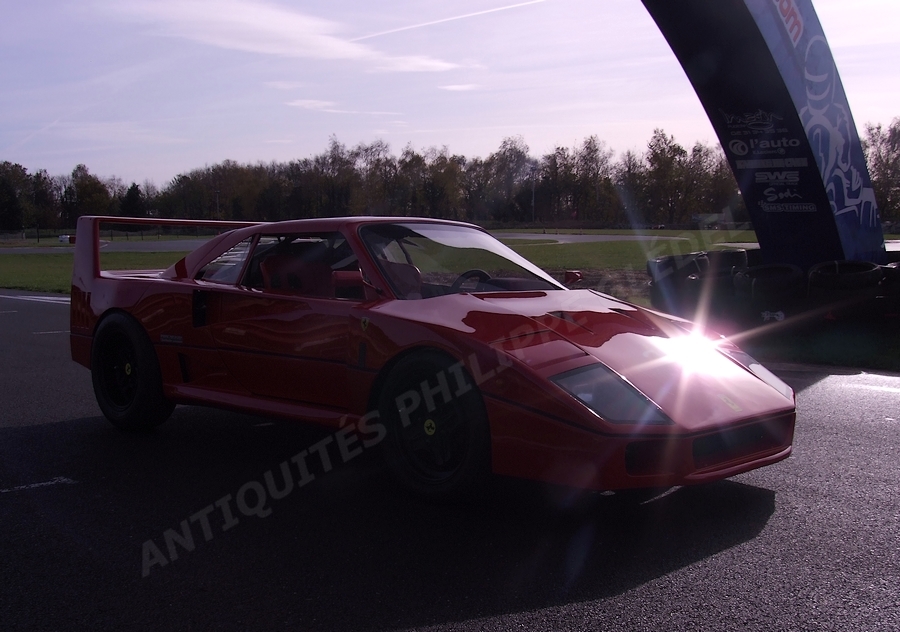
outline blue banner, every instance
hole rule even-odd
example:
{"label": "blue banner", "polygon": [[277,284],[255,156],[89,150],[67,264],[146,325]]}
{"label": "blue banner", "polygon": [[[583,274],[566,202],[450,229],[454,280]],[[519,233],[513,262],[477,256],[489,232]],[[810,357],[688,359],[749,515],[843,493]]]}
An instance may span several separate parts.
{"label": "blue banner", "polygon": [[810,0],[642,0],[686,71],[711,121],[735,175],[752,220],[765,262],[794,263],[805,268],[825,260],[848,259],[884,262],[885,254],[881,223],[861,145],[833,58]]}

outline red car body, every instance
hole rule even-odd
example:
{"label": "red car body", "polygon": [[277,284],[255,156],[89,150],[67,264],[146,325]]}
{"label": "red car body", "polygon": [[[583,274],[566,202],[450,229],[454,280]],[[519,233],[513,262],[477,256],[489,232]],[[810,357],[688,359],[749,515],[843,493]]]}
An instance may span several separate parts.
{"label": "red car body", "polygon": [[[402,222],[407,226],[484,232],[476,227],[438,220],[383,218],[346,218],[299,220],[269,224],[207,223],[227,230],[164,271],[100,271],[99,222],[124,223],[122,218],[81,217],[78,224],[71,304],[71,349],[73,359],[103,378],[97,335],[106,318],[128,323],[132,337],[147,335],[151,368],[156,361],[162,398],[168,403],[204,405],[310,421],[337,429],[350,423],[366,431],[366,415],[395,400],[402,416],[402,394],[386,393],[403,367],[415,372],[414,358],[446,358],[444,377],[422,385],[420,401],[456,391],[455,373],[478,395],[460,418],[483,416],[488,447],[487,466],[493,473],[597,490],[658,487],[713,481],[780,461],[790,455],[795,419],[794,397],[790,389],[726,340],[695,334],[689,323],[588,290],[530,289],[528,283],[506,279],[490,292],[480,278],[475,289],[412,299],[402,297],[402,286],[416,281],[389,278],[391,269],[412,267],[379,259],[363,236]],[[212,264],[247,243],[249,263],[266,235],[340,235],[356,256],[355,269],[327,269],[320,287],[301,291],[278,285],[270,269],[278,263],[276,256],[247,264],[233,283],[203,279]],[[621,392],[641,410],[642,419],[608,419],[594,409],[622,407],[616,402],[599,402],[600,394]],[[199,222],[172,220],[129,220],[193,225]],[[257,266],[257,282],[248,282],[251,264]],[[436,424],[426,415],[426,432]],[[606,380],[601,388],[585,382]]]}

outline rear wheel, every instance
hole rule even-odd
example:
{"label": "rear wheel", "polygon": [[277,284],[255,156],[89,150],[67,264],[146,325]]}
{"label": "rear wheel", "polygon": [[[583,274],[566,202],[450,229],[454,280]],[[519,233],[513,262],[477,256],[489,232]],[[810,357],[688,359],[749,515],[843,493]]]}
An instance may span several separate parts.
{"label": "rear wheel", "polygon": [[388,376],[379,401],[379,409],[388,432],[385,450],[387,464],[394,478],[405,487],[418,495],[433,498],[459,497],[472,490],[490,471],[490,433],[480,393],[464,369],[441,352],[419,352],[401,360]]}
{"label": "rear wheel", "polygon": [[164,422],[170,415],[175,405],[164,398],[162,391],[162,381],[156,353],[145,331],[133,318],[121,313],[115,313],[105,317],[98,327],[94,336],[91,358],[92,378],[95,395],[102,412],[116,427],[128,431],[146,431]]}

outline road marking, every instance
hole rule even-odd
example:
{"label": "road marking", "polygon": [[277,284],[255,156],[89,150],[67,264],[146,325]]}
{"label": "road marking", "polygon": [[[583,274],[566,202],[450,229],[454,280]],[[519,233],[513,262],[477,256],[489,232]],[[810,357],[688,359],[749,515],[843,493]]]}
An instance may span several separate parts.
{"label": "road marking", "polygon": [[71,333],[67,330],[61,330],[59,331],[48,331],[36,332],[32,332],[33,335],[60,334],[67,334]]}
{"label": "road marking", "polygon": [[48,303],[64,305],[70,305],[70,297],[35,296],[20,296],[4,295],[0,294],[0,298],[3,298],[15,300],[20,300],[34,302]]}
{"label": "road marking", "polygon": [[7,310],[3,311],[0,311],[0,314],[11,314],[18,313],[17,310]]}
{"label": "road marking", "polygon": [[26,485],[19,486],[12,488],[4,489],[0,489],[0,493],[6,493],[11,492],[20,491],[61,484],[75,484],[78,482],[65,477],[57,477],[48,481]]}
{"label": "road marking", "polygon": [[853,388],[866,390],[870,390],[888,393],[900,394],[900,388],[869,385],[845,384],[841,386],[848,388]]}

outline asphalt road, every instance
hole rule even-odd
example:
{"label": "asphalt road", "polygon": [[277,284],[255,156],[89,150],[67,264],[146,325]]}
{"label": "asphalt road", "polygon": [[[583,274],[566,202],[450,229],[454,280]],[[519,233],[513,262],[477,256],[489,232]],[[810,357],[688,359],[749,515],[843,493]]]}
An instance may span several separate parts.
{"label": "asphalt road", "polygon": [[794,455],[785,462],[717,484],[680,490],[636,507],[613,497],[572,493],[506,480],[497,481],[483,499],[456,506],[432,506],[408,499],[391,485],[375,454],[367,453],[328,470],[314,461],[306,484],[259,505],[254,490],[262,489],[267,471],[281,489],[280,464],[330,435],[310,426],[193,407],[179,407],[170,421],[148,436],[128,436],[113,429],[100,415],[92,396],[89,372],[68,360],[68,306],[0,291],[0,630],[277,630],[496,630],[900,630],[900,438],[900,376],[782,366],[775,370],[798,390],[799,415]]}

